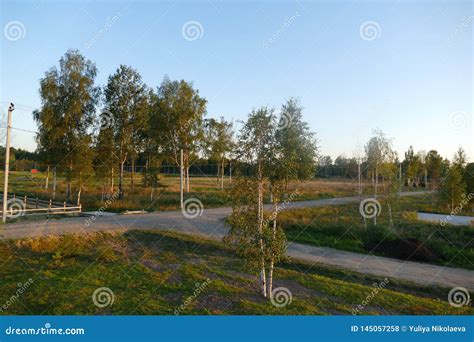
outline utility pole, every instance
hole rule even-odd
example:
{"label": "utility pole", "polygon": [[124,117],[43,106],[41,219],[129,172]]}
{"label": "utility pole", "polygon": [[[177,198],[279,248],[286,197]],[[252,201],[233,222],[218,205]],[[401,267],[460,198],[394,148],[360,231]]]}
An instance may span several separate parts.
{"label": "utility pole", "polygon": [[5,224],[6,221],[7,213],[8,189],[9,164],[10,158],[10,135],[11,129],[12,113],[14,109],[14,104],[10,103],[8,110],[7,136],[6,138],[5,167],[4,184],[3,201],[2,220]]}
{"label": "utility pole", "polygon": [[183,165],[183,151],[181,148],[180,155],[180,206],[181,210],[183,210],[184,204],[183,184],[183,170],[184,172]]}
{"label": "utility pole", "polygon": [[361,178],[361,169],[360,158],[358,161],[358,185],[359,199],[361,199],[362,195]]}
{"label": "utility pole", "polygon": [[400,161],[399,166],[399,192],[401,196],[402,188],[402,164]]}
{"label": "utility pole", "polygon": [[56,193],[56,178],[57,170],[56,166],[54,166],[53,177],[53,190],[52,199],[55,199]]}

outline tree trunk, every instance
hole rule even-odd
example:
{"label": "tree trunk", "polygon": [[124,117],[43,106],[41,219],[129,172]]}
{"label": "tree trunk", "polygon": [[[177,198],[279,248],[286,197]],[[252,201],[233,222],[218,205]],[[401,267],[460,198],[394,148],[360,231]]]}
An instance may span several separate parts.
{"label": "tree trunk", "polygon": [[122,162],[121,160],[120,166],[119,183],[118,188],[119,186],[118,192],[119,190],[119,199],[123,199],[124,195],[123,194],[123,180],[124,168],[125,158]]}
{"label": "tree trunk", "polygon": [[56,179],[57,169],[55,165],[53,172],[53,190],[52,199],[55,199],[56,193]]}
{"label": "tree trunk", "polygon": [[68,202],[70,201],[71,193],[71,181],[73,166],[71,161],[69,164],[69,171],[67,177],[67,187],[66,202]]}
{"label": "tree trunk", "polygon": [[81,203],[82,185],[83,187],[82,176],[82,171],[80,171],[79,176],[79,186],[77,198],[77,205],[78,207]]}
{"label": "tree trunk", "polygon": [[390,227],[393,231],[394,227],[392,214],[392,210],[390,202],[387,206],[388,206],[389,217],[389,221]]}
{"label": "tree trunk", "polygon": [[[145,168],[145,172],[144,175],[145,179],[144,184],[146,188],[149,185],[154,186],[150,183],[152,183],[151,178],[150,170],[149,169],[150,161],[150,157],[149,154],[146,160]],[[143,172],[142,173],[143,175]]]}
{"label": "tree trunk", "polygon": [[259,169],[258,174],[259,172],[258,189],[258,232],[260,236],[259,239],[259,243],[261,251],[261,269],[260,273],[261,285],[261,289],[263,297],[267,297],[266,279],[265,270],[264,249],[262,236],[263,232],[263,190],[264,188],[262,170],[260,162],[259,163]]}
{"label": "tree trunk", "polygon": [[451,193],[451,212],[455,211],[454,210],[454,190],[452,186]]}
{"label": "tree trunk", "polygon": [[[375,171],[375,191],[374,198],[377,199],[378,182],[378,166],[376,166]],[[377,215],[374,215],[374,226],[378,225],[377,224]]]}
{"label": "tree trunk", "polygon": [[[269,267],[268,282],[268,294],[270,297],[272,293],[273,281],[274,260],[274,256],[272,256]],[[274,202],[274,210],[273,231],[273,240],[277,239],[276,238],[277,222],[278,206],[278,202],[276,199]],[[274,194],[272,197],[275,198]]]}
{"label": "tree trunk", "polygon": [[135,165],[135,158],[132,158],[131,161],[131,189],[132,193],[134,189],[134,181]]}
{"label": "tree trunk", "polygon": [[261,284],[261,288],[262,296],[265,298],[267,298],[266,278],[265,269],[265,264],[263,259],[262,257],[261,266],[260,278]]}
{"label": "tree trunk", "polygon": [[111,176],[110,180],[111,188],[111,194],[115,193],[114,192],[114,168],[112,165],[111,170]]}
{"label": "tree trunk", "polygon": [[377,198],[378,188],[378,168],[376,165],[375,172],[375,180],[374,195],[375,199]]}
{"label": "tree trunk", "polygon": [[222,160],[221,173],[221,190],[224,190],[224,176],[225,172],[224,165],[224,159]]}
{"label": "tree trunk", "polygon": [[50,167],[48,164],[47,169],[47,173],[45,183],[45,190],[48,191],[49,185],[49,177],[50,171]]}
{"label": "tree trunk", "polygon": [[190,168],[189,165],[187,165],[186,170],[186,192],[189,193],[190,191],[190,177],[189,172]]}

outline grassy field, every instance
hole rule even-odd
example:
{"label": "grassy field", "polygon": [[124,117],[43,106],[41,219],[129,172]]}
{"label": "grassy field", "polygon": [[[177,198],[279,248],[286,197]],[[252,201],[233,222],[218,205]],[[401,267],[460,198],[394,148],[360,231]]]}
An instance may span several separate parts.
{"label": "grassy field", "polygon": [[381,200],[381,214],[377,218],[377,226],[373,226],[373,219],[367,220],[367,228],[359,211],[359,204],[353,204],[334,207],[298,209],[286,211],[280,214],[282,224],[289,240],[311,245],[332,247],[337,249],[363,253],[370,253],[402,259],[429,262],[448,266],[474,269],[474,227],[464,226],[456,226],[433,224],[422,222],[416,219],[416,211],[426,211],[426,208],[437,208],[432,206],[431,197],[426,197],[421,196],[400,198],[393,208],[394,230],[390,229],[388,212],[386,204]]}
{"label": "grassy field", "polygon": [[[275,269],[275,286],[288,288],[292,294],[291,304],[281,308],[274,306],[258,294],[256,276],[248,272],[240,259],[235,256],[232,250],[220,244],[180,235],[143,231],[132,231],[125,233],[99,233],[77,236],[49,237],[0,242],[0,314],[50,314],[54,315],[99,314],[140,315],[163,314],[227,314],[314,315],[355,314],[354,308],[359,308],[358,314],[411,314],[415,315],[456,314],[473,314],[471,307],[454,308],[446,302],[448,289],[421,287],[391,279],[382,279],[328,268],[297,263],[284,263]],[[107,286],[113,293],[113,303],[104,307],[95,306],[92,298],[95,289]],[[18,290],[26,281],[30,285],[17,296]],[[375,284],[383,281],[385,285],[375,292]]]}
{"label": "grassy field", "polygon": [[[175,210],[179,208],[179,178],[174,175],[160,175],[160,186],[152,190],[151,187],[142,186],[141,174],[136,174],[135,179],[135,185],[132,191],[130,183],[130,176],[127,172],[124,181],[125,196],[123,200],[114,202],[106,207],[106,211],[119,212],[130,210],[145,210],[149,211],[164,210]],[[288,191],[292,192],[298,189],[299,193],[298,200],[351,196],[356,194],[356,183],[348,180],[312,180],[304,183],[294,182],[290,183]],[[220,184],[215,177],[192,177],[190,183],[190,192],[185,194],[185,198],[198,198],[206,208],[230,205],[227,190],[231,184],[229,178],[225,178],[224,190],[221,189]],[[49,183],[49,191],[45,191],[45,173],[11,172],[10,177],[10,192],[45,199],[52,198],[52,179]],[[94,178],[89,178],[84,188],[81,200],[84,210],[96,210],[103,206],[102,198],[102,183]],[[57,184],[56,200],[61,202],[66,199],[66,185],[64,177],[58,177]],[[2,186],[3,177],[0,172],[0,186]],[[115,182],[115,191],[117,191],[118,178]]]}
{"label": "grassy field", "polygon": [[[179,176],[161,174],[159,186],[153,190],[149,187],[142,186],[141,174],[135,174],[135,185],[133,190],[131,189],[130,174],[126,173],[124,180],[125,198],[120,201],[114,201],[104,210],[111,212],[122,212],[128,210],[144,210],[148,211],[167,210],[179,210]],[[288,193],[298,192],[297,201],[350,196],[356,196],[358,192],[358,184],[356,180],[338,179],[314,179],[303,182],[290,182],[288,186]],[[224,181],[224,190],[220,189],[220,184],[215,177],[196,176],[190,179],[190,193],[185,193],[185,198],[198,198],[206,208],[227,206],[230,202],[227,191],[231,185],[231,181],[227,176]],[[46,174],[41,172],[33,174],[26,172],[10,172],[9,192],[49,200],[52,196],[52,176],[50,175],[48,192],[45,188]],[[84,211],[90,211],[97,210],[103,206],[102,198],[103,184],[97,179],[91,177],[86,180],[81,197],[81,201]],[[66,198],[66,185],[64,177],[59,176],[57,182],[56,201],[63,202]],[[370,183],[363,183],[363,193],[368,194],[372,191]],[[0,187],[3,187],[3,173],[0,171]],[[77,194],[74,192],[71,203],[75,204]],[[407,187],[403,191],[418,190],[415,188]],[[118,178],[115,182],[115,191],[117,191]],[[110,187],[105,190],[110,193]],[[265,200],[269,203],[269,197]]]}

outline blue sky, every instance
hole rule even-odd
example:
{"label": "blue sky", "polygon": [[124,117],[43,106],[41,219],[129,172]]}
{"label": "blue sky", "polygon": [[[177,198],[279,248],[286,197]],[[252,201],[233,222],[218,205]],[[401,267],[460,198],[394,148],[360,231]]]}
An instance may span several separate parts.
{"label": "blue sky", "polygon": [[[109,75],[121,64],[131,65],[139,71],[148,85],[154,87],[160,84],[164,76],[191,81],[208,100],[208,117],[223,116],[230,120],[243,120],[251,109],[263,105],[278,107],[289,97],[299,97],[304,108],[304,118],[317,133],[322,154],[351,156],[362,151],[374,128],[382,129],[392,141],[400,156],[412,144],[416,150],[436,149],[449,159],[461,145],[474,162],[473,131],[473,59],[472,40],[474,15],[471,1],[400,1],[396,2],[324,1],[307,2],[271,1],[250,2],[246,1],[159,2],[153,1],[3,1],[1,7],[1,112],[5,113],[9,101],[16,103],[13,126],[33,131],[37,129],[30,112],[41,104],[38,93],[39,80],[47,69],[55,65],[68,48],[76,48],[95,63],[99,71],[97,83],[103,85]],[[29,149],[35,149],[34,134],[15,130],[12,145]],[[194,40],[182,33],[183,25],[191,21],[198,22],[200,35]],[[19,39],[11,29],[12,23],[19,22]]]}

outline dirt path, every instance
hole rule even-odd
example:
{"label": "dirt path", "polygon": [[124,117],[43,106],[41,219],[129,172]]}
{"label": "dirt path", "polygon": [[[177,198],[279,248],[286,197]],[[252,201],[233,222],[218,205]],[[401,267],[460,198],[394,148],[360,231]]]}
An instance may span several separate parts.
{"label": "dirt path", "polygon": [[474,217],[470,216],[458,216],[438,214],[428,213],[418,213],[417,215],[419,220],[435,223],[440,223],[444,222],[444,224],[455,225],[465,225],[469,226],[474,224]]}
{"label": "dirt path", "polygon": [[[231,212],[231,208],[216,208],[214,209],[205,209],[200,217],[186,219],[180,211],[154,213],[134,215],[124,215],[97,217],[95,221],[85,217],[46,220],[42,221],[12,224],[0,228],[0,239],[10,239],[39,236],[97,231],[145,229],[152,229],[172,231],[202,236],[220,241],[228,230],[224,222],[225,217]],[[311,262],[325,264],[358,272],[385,277],[392,277],[414,282],[423,285],[436,285],[448,288],[461,286],[474,291],[474,271],[405,261],[388,258],[336,250],[331,248],[310,246],[294,243],[290,243],[287,253],[293,258]],[[340,205],[359,201],[359,197],[347,197],[343,198],[328,199],[289,203],[284,209],[303,207],[318,207],[332,205]],[[402,195],[407,196],[421,194],[418,192],[402,193]]]}

